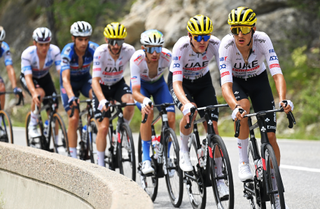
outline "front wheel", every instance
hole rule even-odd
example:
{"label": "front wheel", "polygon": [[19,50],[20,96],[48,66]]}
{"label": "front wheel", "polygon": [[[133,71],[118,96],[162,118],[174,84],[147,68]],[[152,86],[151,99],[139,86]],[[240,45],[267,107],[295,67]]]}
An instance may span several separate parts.
{"label": "front wheel", "polygon": [[230,209],[234,209],[234,190],[232,173],[231,166],[227,150],[225,145],[222,139],[219,135],[213,135],[209,141],[209,145],[208,149],[209,153],[210,170],[211,181],[216,204],[218,208]]}
{"label": "front wheel", "polygon": [[130,128],[127,123],[122,123],[120,129],[120,133],[118,133],[118,148],[119,154],[118,161],[120,173],[126,176],[134,181],[136,180],[136,169],[135,152],[134,143],[132,133]]}
{"label": "front wheel", "polygon": [[267,144],[264,149],[265,166],[264,167],[266,168],[264,177],[266,186],[267,194],[269,197],[271,205],[271,208],[278,208],[285,209],[284,192],[283,184],[282,181],[276,157],[275,156],[274,151],[271,145]]}
{"label": "front wheel", "polygon": [[[168,128],[164,133],[164,158],[166,165],[165,171],[163,171],[167,174],[165,175],[166,183],[171,202],[174,207],[178,207],[181,205],[183,194],[183,173],[179,166],[179,150],[180,150],[178,141],[175,132],[170,128]],[[171,140],[171,147],[169,147],[169,146]]]}
{"label": "front wheel", "polygon": [[51,122],[51,130],[49,130],[52,140],[53,144],[54,152],[61,154],[61,155],[70,156],[70,154],[68,140],[66,128],[64,122],[61,117],[58,113],[54,113],[53,116],[53,118]]}
{"label": "front wheel", "polygon": [[13,137],[13,133],[11,120],[8,114],[5,110],[0,110],[0,141],[9,143],[13,144],[14,142]]}

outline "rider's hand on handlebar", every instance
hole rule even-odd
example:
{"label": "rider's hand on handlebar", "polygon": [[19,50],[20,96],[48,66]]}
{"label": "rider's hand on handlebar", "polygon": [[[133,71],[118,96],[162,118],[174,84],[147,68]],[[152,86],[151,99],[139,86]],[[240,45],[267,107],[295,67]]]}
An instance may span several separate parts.
{"label": "rider's hand on handlebar", "polygon": [[279,103],[279,107],[284,109],[285,113],[287,113],[287,114],[291,111],[293,111],[294,107],[294,106],[291,100],[283,100],[283,101]]}
{"label": "rider's hand on handlebar", "polygon": [[[104,99],[100,101],[98,107],[98,111],[99,109],[102,113],[104,110],[104,112],[108,111],[109,107],[109,103],[108,100]],[[107,104],[108,107],[106,107],[106,105],[107,103],[108,105]]]}
{"label": "rider's hand on handlebar", "polygon": [[78,98],[74,96],[72,97],[68,100],[69,107],[76,106],[78,101]]}
{"label": "rider's hand on handlebar", "polygon": [[153,108],[153,104],[151,100],[147,97],[145,97],[142,104],[142,108],[146,114],[150,114],[150,113]]}
{"label": "rider's hand on handlebar", "polygon": [[182,110],[184,117],[187,116],[186,119],[187,117],[187,123],[191,122],[189,120],[189,116],[191,113],[190,112],[191,108],[197,108],[191,103],[187,103],[183,106],[183,110]]}
{"label": "rider's hand on handlebar", "polygon": [[37,94],[33,94],[35,95],[32,95],[32,99],[36,106],[40,107],[41,103],[38,97],[41,97]]}
{"label": "rider's hand on handlebar", "polygon": [[242,106],[237,106],[239,107],[236,107],[233,111],[231,116],[234,121],[236,121],[236,119],[239,120],[241,120],[247,112],[242,108],[240,107]]}
{"label": "rider's hand on handlebar", "polygon": [[18,94],[22,92],[22,90],[20,88],[16,87],[13,89],[14,94]]}

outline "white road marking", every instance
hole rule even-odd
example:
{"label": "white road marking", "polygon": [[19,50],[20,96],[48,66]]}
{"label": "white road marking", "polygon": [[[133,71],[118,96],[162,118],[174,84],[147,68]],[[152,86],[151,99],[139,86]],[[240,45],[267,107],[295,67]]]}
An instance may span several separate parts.
{"label": "white road marking", "polygon": [[280,167],[281,168],[295,170],[307,171],[312,172],[316,172],[320,173],[320,169],[315,168],[311,168],[298,166],[285,165],[281,164]]}

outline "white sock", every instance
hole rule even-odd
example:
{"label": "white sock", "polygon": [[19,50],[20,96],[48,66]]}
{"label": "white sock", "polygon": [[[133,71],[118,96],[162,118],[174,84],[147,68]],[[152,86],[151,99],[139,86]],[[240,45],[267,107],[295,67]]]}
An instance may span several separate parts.
{"label": "white sock", "polygon": [[37,125],[38,114],[36,114],[31,111],[30,123],[28,124],[33,125]]}
{"label": "white sock", "polygon": [[188,146],[188,142],[190,134],[189,135],[185,135],[180,132],[181,142],[180,151],[185,153],[189,152]]}
{"label": "white sock", "polygon": [[0,126],[3,126],[2,120],[2,116],[0,116]]}
{"label": "white sock", "polygon": [[222,159],[223,158],[219,157],[214,159],[215,161],[215,169],[217,176],[221,176],[222,174]]}
{"label": "white sock", "polygon": [[77,158],[77,151],[76,147],[69,147],[70,154],[72,158]]}
{"label": "white sock", "polygon": [[239,158],[239,162],[241,165],[244,161],[244,163],[248,163],[249,161],[247,152],[248,142],[248,138],[243,140],[238,138],[237,139],[238,144]]}
{"label": "white sock", "polygon": [[98,165],[105,167],[105,159],[104,161],[105,157],[105,152],[103,151],[104,152],[97,151]]}
{"label": "white sock", "polygon": [[126,120],[128,119],[123,118],[125,123],[128,123],[126,124],[130,125],[131,120]]}
{"label": "white sock", "polygon": [[57,146],[58,144],[59,135],[56,135],[55,138],[55,142]]}

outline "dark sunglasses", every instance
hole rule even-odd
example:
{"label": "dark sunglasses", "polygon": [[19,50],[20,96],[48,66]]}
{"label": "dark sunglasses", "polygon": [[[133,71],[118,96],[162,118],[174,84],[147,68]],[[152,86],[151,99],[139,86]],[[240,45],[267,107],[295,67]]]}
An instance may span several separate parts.
{"label": "dark sunglasses", "polygon": [[193,37],[197,42],[201,42],[202,38],[205,42],[208,41],[210,39],[211,35],[210,34],[208,35],[193,35]]}
{"label": "dark sunglasses", "polygon": [[148,53],[153,54],[154,51],[156,51],[156,53],[160,53],[162,51],[162,47],[160,46],[158,47],[145,47],[144,51]]}
{"label": "dark sunglasses", "polygon": [[111,46],[115,46],[117,44],[119,46],[121,46],[124,42],[124,40],[122,39],[108,39],[108,44],[113,45]]}
{"label": "dark sunglasses", "polygon": [[240,33],[240,30],[244,36],[245,35],[251,32],[252,28],[251,26],[234,26],[236,27],[231,27],[231,30],[232,34],[237,35]]}
{"label": "dark sunglasses", "polygon": [[51,41],[51,37],[41,38],[38,37],[37,40],[37,42],[42,43],[46,43]]}

